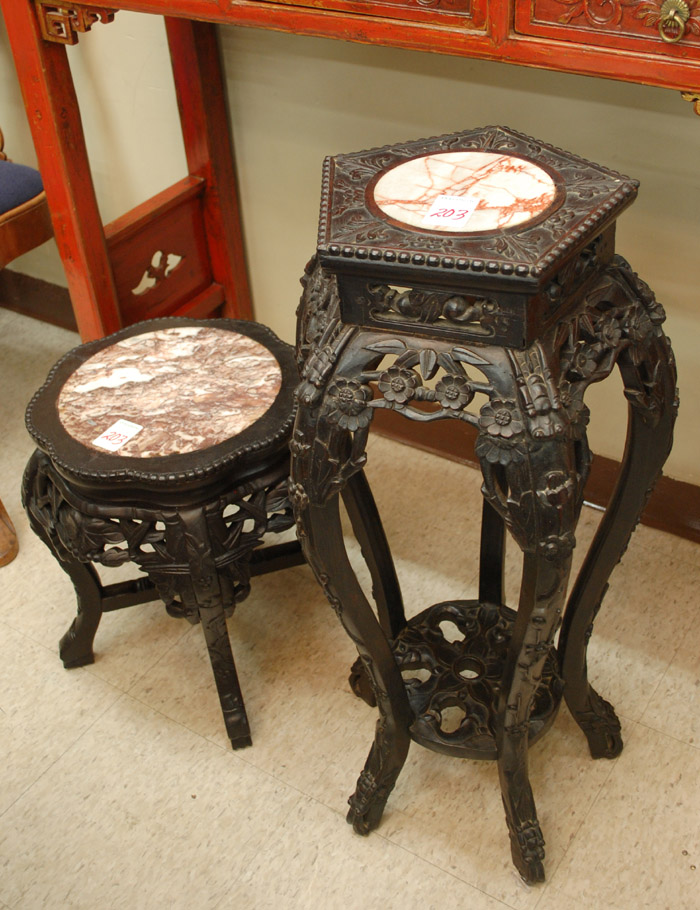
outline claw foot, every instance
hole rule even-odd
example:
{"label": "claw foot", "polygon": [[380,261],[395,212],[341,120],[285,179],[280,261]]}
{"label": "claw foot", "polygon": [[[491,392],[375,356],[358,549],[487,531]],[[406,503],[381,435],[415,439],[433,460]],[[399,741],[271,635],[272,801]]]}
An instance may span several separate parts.
{"label": "claw foot", "polygon": [[510,828],[511,851],[514,864],[524,881],[529,884],[539,883],[545,880],[544,868],[545,842],[538,822],[536,820],[522,823],[515,828]]}
{"label": "claw foot", "polygon": [[575,719],[586,736],[591,754],[594,759],[603,758],[613,759],[621,753],[623,746],[623,741],[621,735],[621,726],[613,706],[591,689],[589,700],[589,710],[575,713]]}
{"label": "claw foot", "polygon": [[387,801],[393,786],[380,786],[371,773],[363,769],[358,780],[356,791],[348,800],[350,807],[346,818],[348,823],[352,825],[355,832],[365,837],[379,825]]}

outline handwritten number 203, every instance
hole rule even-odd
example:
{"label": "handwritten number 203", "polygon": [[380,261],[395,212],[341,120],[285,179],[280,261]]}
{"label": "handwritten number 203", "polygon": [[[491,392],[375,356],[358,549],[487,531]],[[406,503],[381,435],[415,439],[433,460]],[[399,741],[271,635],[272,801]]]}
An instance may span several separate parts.
{"label": "handwritten number 203", "polygon": [[102,435],[101,439],[106,442],[109,442],[113,444],[122,444],[128,440],[128,436],[124,434],[113,431],[107,432]]}
{"label": "handwritten number 203", "polygon": [[468,213],[466,209],[442,208],[431,214],[431,217],[436,218],[454,218],[461,221]]}

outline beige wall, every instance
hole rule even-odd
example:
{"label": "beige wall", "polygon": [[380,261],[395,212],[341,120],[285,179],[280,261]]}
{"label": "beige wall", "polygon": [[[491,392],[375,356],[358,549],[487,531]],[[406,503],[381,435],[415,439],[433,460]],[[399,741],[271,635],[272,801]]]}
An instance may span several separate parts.
{"label": "beige wall", "polygon": [[[299,274],[314,248],[322,160],[325,155],[493,123],[506,124],[638,178],[642,183],[639,199],[618,223],[618,249],[652,286],[668,310],[667,330],[673,341],[679,365],[682,405],[674,451],[666,469],[671,476],[699,484],[700,407],[689,391],[699,383],[700,314],[695,293],[698,244],[700,120],[676,92],[476,61],[227,27],[222,37],[244,213],[246,238],[257,317],[292,341]],[[70,54],[82,106],[96,187],[103,216],[107,221],[184,174],[184,163],[162,25],[156,18],[119,13],[113,25],[95,27]],[[624,439],[625,404],[609,383],[591,390],[590,401],[594,415],[591,438],[595,451],[618,458]],[[33,154],[18,92],[12,81],[6,36],[0,31],[0,112],[13,157],[30,161]],[[23,258],[14,267],[49,280],[60,280],[60,264],[54,250],[46,247]]]}

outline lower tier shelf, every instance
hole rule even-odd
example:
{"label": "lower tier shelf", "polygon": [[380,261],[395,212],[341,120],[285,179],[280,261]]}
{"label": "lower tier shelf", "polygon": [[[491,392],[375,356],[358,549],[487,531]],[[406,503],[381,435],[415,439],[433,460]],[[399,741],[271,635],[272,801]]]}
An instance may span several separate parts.
{"label": "lower tier shelf", "polygon": [[[444,602],[431,606],[410,620],[394,642],[394,653],[405,683],[407,695],[415,718],[410,728],[411,737],[426,748],[463,758],[494,761],[497,757],[496,722],[503,674],[516,613],[507,607],[473,600]],[[546,732],[556,717],[563,689],[556,652],[553,646],[547,655],[529,719],[529,743],[533,743]],[[355,692],[369,702],[374,704],[358,660],[351,675],[351,684]]]}

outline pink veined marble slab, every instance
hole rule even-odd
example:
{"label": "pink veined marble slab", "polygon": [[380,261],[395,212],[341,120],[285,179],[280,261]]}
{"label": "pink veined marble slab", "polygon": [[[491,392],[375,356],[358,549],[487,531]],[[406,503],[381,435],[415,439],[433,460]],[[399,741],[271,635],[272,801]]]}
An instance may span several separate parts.
{"label": "pink veined marble slab", "polygon": [[126,338],[100,351],[81,365],[63,386],[58,401],[59,418],[69,434],[85,446],[105,452],[93,442],[120,420],[129,421],[142,427],[135,435],[113,454],[137,458],[183,454],[202,450],[235,436],[260,418],[274,402],[281,385],[282,374],[277,360],[267,348],[247,336],[218,328],[184,326],[164,329]]}
{"label": "pink veined marble slab", "polygon": [[[549,208],[556,196],[556,186],[551,176],[536,164],[521,158],[492,152],[458,151],[429,155],[409,160],[392,168],[382,175],[374,186],[373,199],[380,210],[394,220],[417,228],[458,233],[485,232],[514,226],[538,217]],[[427,217],[434,205],[442,196],[463,197],[473,211],[460,219],[443,223],[439,219]]]}

